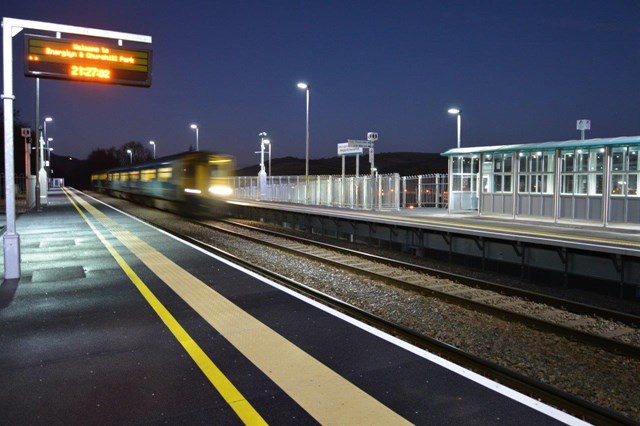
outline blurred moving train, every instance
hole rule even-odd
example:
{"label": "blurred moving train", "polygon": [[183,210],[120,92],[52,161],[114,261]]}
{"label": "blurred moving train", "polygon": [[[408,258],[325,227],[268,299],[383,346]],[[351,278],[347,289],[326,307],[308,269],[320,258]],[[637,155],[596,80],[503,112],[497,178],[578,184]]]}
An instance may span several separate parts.
{"label": "blurred moving train", "polygon": [[231,156],[202,151],[191,151],[125,167],[120,167],[94,173],[91,177],[92,187],[96,190],[117,197],[131,200],[160,209],[185,214],[194,214],[225,215],[226,200],[232,195],[230,180],[235,171],[235,161]]}

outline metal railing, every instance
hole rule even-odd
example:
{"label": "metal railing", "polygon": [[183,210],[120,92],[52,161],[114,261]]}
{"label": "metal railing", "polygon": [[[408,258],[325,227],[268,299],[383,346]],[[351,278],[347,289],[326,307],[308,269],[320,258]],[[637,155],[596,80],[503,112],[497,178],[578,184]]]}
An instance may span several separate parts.
{"label": "metal railing", "polygon": [[448,208],[448,174],[429,174],[423,175],[406,177],[402,177],[402,195],[401,206],[404,208],[416,207],[417,208],[425,207],[434,208]]}
{"label": "metal railing", "polygon": [[[17,196],[21,195],[25,195],[27,190],[27,177],[23,174],[18,174],[20,175],[15,175],[14,179],[15,189],[15,193]],[[3,172],[0,176],[0,198],[5,199],[5,175]]]}
{"label": "metal railing", "polygon": [[443,208],[447,206],[447,174],[401,177],[398,173],[372,176],[308,176],[279,176],[267,177],[261,187],[259,177],[233,177],[231,181],[235,197],[239,199],[293,203],[365,210],[396,210],[413,207],[438,207]]}

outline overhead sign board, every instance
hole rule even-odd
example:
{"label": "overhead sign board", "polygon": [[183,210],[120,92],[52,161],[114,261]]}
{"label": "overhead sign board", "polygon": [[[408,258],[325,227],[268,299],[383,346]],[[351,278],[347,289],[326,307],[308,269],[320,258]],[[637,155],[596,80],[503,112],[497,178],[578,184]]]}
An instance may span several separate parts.
{"label": "overhead sign board", "polygon": [[347,143],[341,143],[337,145],[338,151],[338,155],[362,155],[363,153],[363,149],[361,148],[351,146]]}
{"label": "overhead sign board", "polygon": [[371,148],[374,146],[374,142],[370,141],[356,140],[348,140],[347,143],[350,147],[365,148]]}
{"label": "overhead sign board", "polygon": [[590,130],[590,127],[591,123],[589,119],[580,119],[582,120],[577,120],[577,130]]}
{"label": "overhead sign board", "polygon": [[96,41],[62,39],[31,35],[25,35],[25,75],[31,77],[60,79],[75,81],[146,87],[151,87],[151,77],[152,51],[148,49],[133,49],[114,45],[107,40],[100,39]]}

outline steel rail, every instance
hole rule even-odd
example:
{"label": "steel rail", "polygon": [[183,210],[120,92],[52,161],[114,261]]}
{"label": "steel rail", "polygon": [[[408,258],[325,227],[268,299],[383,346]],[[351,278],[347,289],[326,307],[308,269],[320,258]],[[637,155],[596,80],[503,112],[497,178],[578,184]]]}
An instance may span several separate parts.
{"label": "steel rail", "polygon": [[512,287],[505,285],[437,269],[414,264],[394,259],[355,250],[307,238],[257,227],[230,220],[224,220],[223,222],[275,236],[294,240],[323,247],[327,249],[365,258],[369,260],[379,262],[394,267],[402,267],[416,272],[428,274],[440,278],[447,279],[476,288],[493,291],[509,296],[514,296],[541,303],[568,311],[576,314],[595,315],[599,317],[617,321],[626,324],[640,326],[640,316],[612,310],[570,300],[547,295],[542,293]]}
{"label": "steel rail", "polygon": [[[192,220],[192,222],[211,229],[229,234],[299,255],[374,278],[425,296],[438,298],[478,312],[482,312],[509,321],[515,321],[530,327],[589,345],[610,352],[640,359],[640,347],[623,342],[529,315],[516,312],[447,292],[443,290],[421,286],[368,269],[343,263],[340,259],[330,259],[297,249],[259,238],[239,233],[202,221]],[[302,240],[282,233],[278,238],[285,238],[298,242]],[[314,240],[303,239],[305,243],[316,245]],[[349,254],[357,256],[360,252],[349,250]],[[251,231],[263,231],[259,228],[251,227]],[[235,222],[231,224],[238,226]],[[473,280],[471,277],[466,280]],[[391,260],[382,258],[386,261]]]}
{"label": "steel rail", "polygon": [[594,424],[637,425],[634,421],[614,411],[599,406],[574,395],[481,358],[453,346],[417,332],[407,327],[392,322],[277,273],[261,267],[198,239],[178,233],[165,227],[157,226],[165,231],[256,273],[355,318],[419,347],[442,357],[515,390]]}

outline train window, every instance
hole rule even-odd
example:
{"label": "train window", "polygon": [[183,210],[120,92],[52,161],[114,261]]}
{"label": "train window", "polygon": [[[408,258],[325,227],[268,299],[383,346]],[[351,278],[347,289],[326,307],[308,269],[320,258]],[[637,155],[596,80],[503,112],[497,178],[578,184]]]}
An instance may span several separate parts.
{"label": "train window", "polygon": [[220,171],[220,167],[217,165],[210,165],[209,169],[209,173],[210,177],[217,177],[222,175]]}
{"label": "train window", "polygon": [[149,169],[141,171],[141,181],[145,182],[154,181],[156,180],[156,170],[154,169]]}
{"label": "train window", "polygon": [[157,173],[157,177],[159,181],[170,181],[172,178],[172,168],[170,167],[163,167],[158,169]]}
{"label": "train window", "polygon": [[137,171],[132,171],[129,173],[129,177],[131,181],[139,181],[140,179],[140,172],[136,170]]}
{"label": "train window", "polygon": [[129,173],[127,172],[123,172],[121,173],[120,174],[120,180],[124,182],[129,180]]}

